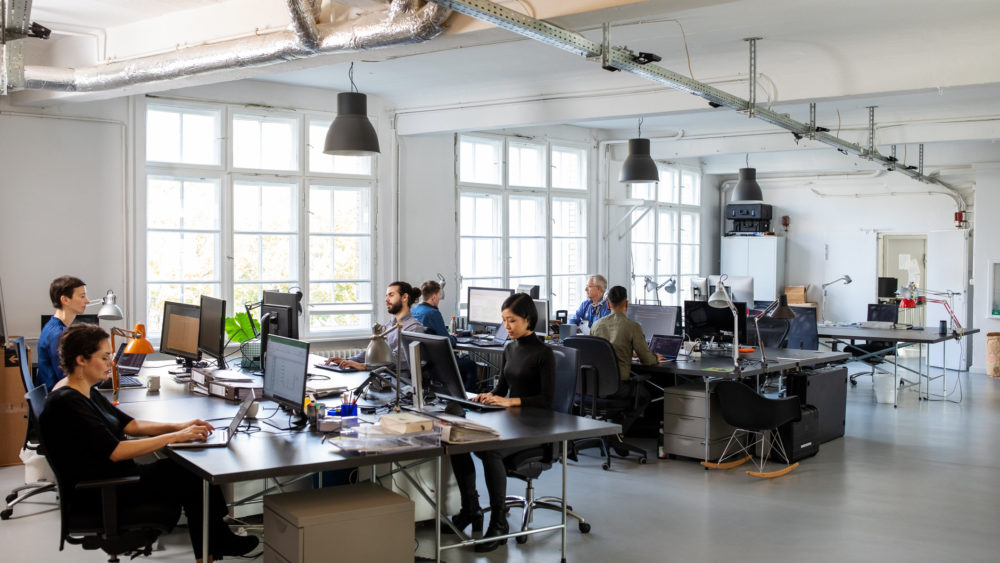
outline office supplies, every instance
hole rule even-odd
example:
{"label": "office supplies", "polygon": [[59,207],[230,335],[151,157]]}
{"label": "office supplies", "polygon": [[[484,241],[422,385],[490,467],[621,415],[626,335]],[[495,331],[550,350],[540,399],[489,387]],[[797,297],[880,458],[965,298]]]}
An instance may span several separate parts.
{"label": "office supplies", "polygon": [[640,325],[648,343],[652,335],[676,335],[676,327],[680,311],[680,306],[669,306],[642,304],[630,304],[626,313],[627,317]]}
{"label": "office supplies", "polygon": [[200,306],[176,302],[166,301],[164,305],[160,345],[159,352],[179,357],[184,359],[184,367],[179,370],[171,370],[170,374],[189,374],[195,362],[201,358],[198,350],[200,315]]}
{"label": "office supplies", "polygon": [[225,368],[225,329],[226,301],[202,294],[200,301],[200,306],[198,340],[198,351],[215,360],[219,368]]}
{"label": "office supplies", "polygon": [[239,426],[243,421],[254,402],[254,397],[250,395],[243,399],[237,412],[231,421],[228,427],[216,431],[209,435],[204,441],[184,442],[168,444],[168,447],[176,449],[227,447],[232,439],[238,431]]}
{"label": "office supplies", "polygon": [[303,411],[306,394],[306,386],[309,349],[309,343],[279,336],[271,336],[265,362],[263,396],[278,403],[296,417],[289,427],[281,427],[269,421],[265,421],[283,430],[289,430],[301,427],[306,423]]}
{"label": "office supplies", "polygon": [[432,431],[434,424],[433,419],[421,414],[403,412],[386,414],[381,417],[378,424],[387,432],[403,434],[403,433],[422,432]]}
{"label": "office supplies", "polygon": [[676,359],[683,342],[682,336],[654,334],[650,340],[649,345],[650,351],[655,354],[659,354],[663,356],[667,359]]}
{"label": "office supplies", "polygon": [[468,314],[468,321],[471,326],[497,326],[501,324],[501,305],[514,291],[510,289],[477,287],[469,287],[467,292]]}

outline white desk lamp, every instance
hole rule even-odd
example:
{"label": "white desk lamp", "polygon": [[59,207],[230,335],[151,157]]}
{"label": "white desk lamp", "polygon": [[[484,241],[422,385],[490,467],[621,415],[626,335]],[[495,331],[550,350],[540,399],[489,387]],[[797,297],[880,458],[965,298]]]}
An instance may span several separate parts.
{"label": "white desk lamp", "polygon": [[843,281],[845,286],[853,282],[852,278],[846,274],[832,281],[826,283],[822,285],[823,293],[823,301],[821,305],[821,320],[824,324],[826,322],[825,315],[825,306],[827,299],[827,287],[838,282]]}
{"label": "white desk lamp", "polygon": [[117,298],[113,290],[109,289],[104,297],[100,299],[95,299],[88,302],[88,306],[99,304],[103,304],[98,313],[99,320],[123,320],[123,313],[116,303]]}
{"label": "white desk lamp", "polygon": [[672,276],[662,283],[657,285],[656,280],[649,276],[644,276],[644,291],[647,293],[653,292],[657,305],[661,304],[658,295],[658,291],[663,288],[668,294],[672,294],[676,292],[676,278]]}
{"label": "white desk lamp", "polygon": [[734,373],[740,373],[739,356],[739,313],[725,289],[724,282],[727,276],[723,274],[718,281],[716,291],[709,297],[708,302],[709,306],[716,308],[729,308],[733,314],[734,326],[732,348],[732,356],[734,364]]}

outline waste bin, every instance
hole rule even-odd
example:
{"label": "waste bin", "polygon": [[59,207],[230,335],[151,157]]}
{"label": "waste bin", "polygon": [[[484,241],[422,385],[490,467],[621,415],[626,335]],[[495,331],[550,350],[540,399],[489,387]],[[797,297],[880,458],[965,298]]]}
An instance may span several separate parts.
{"label": "waste bin", "polygon": [[988,376],[996,378],[1000,378],[1000,332],[992,332],[986,334],[986,369]]}

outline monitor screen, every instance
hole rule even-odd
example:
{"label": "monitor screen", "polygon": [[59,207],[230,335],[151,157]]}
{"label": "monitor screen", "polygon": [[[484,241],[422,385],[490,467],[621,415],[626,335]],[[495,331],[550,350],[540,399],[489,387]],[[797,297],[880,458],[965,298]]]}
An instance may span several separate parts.
{"label": "monitor screen", "polygon": [[266,327],[262,326],[262,334],[282,336],[288,338],[295,338],[291,335],[297,332],[292,329],[298,324],[293,321],[292,310],[288,306],[268,304],[261,306],[261,317],[263,320],[266,315],[270,314]]}
{"label": "monitor screen", "polygon": [[225,368],[225,331],[226,301],[202,294],[200,304],[200,314],[198,348],[203,353],[217,360],[219,368]]}
{"label": "monitor screen", "polygon": [[[731,341],[734,321],[732,311],[728,308],[718,308],[712,307],[705,301],[684,301],[685,327],[686,338],[693,340],[697,339],[706,342],[710,340],[721,341]],[[739,342],[746,342],[746,304],[742,302],[734,302],[738,315]]]}
{"label": "monitor screen", "polygon": [[301,341],[272,335],[269,339],[267,348],[264,375],[263,396],[280,404],[295,412],[302,412],[304,405],[309,355],[309,343]]}
{"label": "monitor screen", "polygon": [[708,279],[704,277],[692,277],[690,280],[691,295],[693,300],[705,300],[709,297],[708,286]]}
{"label": "monitor screen", "polygon": [[295,339],[299,338],[299,328],[298,323],[301,312],[301,303],[302,295],[300,292],[288,293],[276,291],[264,291],[262,302],[262,316],[264,306],[280,306],[287,307],[290,312],[289,315],[288,324],[286,329],[279,329],[279,335]]}
{"label": "monitor screen", "polygon": [[543,337],[547,335],[549,331],[549,304],[548,300],[543,300],[535,299],[534,302],[538,316],[538,319],[534,328],[534,332],[543,336]]}
{"label": "monitor screen", "polygon": [[468,321],[470,325],[479,325],[496,326],[501,323],[501,307],[503,303],[514,291],[510,289],[473,287],[468,287]]}
{"label": "monitor screen", "polygon": [[420,344],[420,366],[410,365],[411,376],[415,379],[419,373],[423,381],[428,384],[422,387],[432,393],[443,393],[457,397],[465,397],[465,390],[449,337],[413,332],[403,332],[404,338],[410,342]]}
{"label": "monitor screen", "polygon": [[676,335],[676,327],[680,312],[680,306],[669,306],[638,304],[629,304],[626,316],[641,326],[647,341],[654,335]]}
{"label": "monitor screen", "polygon": [[159,352],[184,358],[193,361],[199,359],[198,345],[199,341],[200,307],[196,305],[167,301],[164,304],[163,320]]}

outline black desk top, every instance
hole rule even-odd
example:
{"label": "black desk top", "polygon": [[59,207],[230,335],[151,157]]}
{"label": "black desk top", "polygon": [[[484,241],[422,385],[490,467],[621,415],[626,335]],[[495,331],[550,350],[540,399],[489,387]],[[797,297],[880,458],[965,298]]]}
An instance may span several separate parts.
{"label": "black desk top", "polygon": [[502,411],[482,412],[466,412],[468,421],[492,427],[500,432],[500,439],[482,442],[451,444],[444,444],[446,453],[451,454],[505,448],[512,448],[572,439],[579,439],[604,436],[622,432],[620,425],[544,409],[514,407]]}
{"label": "black desk top", "polygon": [[956,335],[950,332],[946,334],[940,334],[938,327],[923,327],[923,329],[884,329],[864,328],[853,326],[828,326],[818,325],[818,336],[822,338],[835,338],[865,340],[883,340],[910,343],[933,344],[980,332],[978,328],[965,328],[961,335]]}
{"label": "black desk top", "polygon": [[[749,354],[740,354],[741,360],[752,360],[757,362],[741,369],[741,376],[750,376],[781,371],[798,367],[806,367],[845,360],[851,357],[850,353],[791,349],[778,349],[766,348],[768,365],[764,370],[759,362],[760,356],[759,350]],[[730,353],[720,354],[719,355],[702,353],[701,359],[686,360],[682,355],[675,361],[648,366],[633,364],[631,369],[638,373],[683,375],[707,377],[733,377],[733,362]]]}

